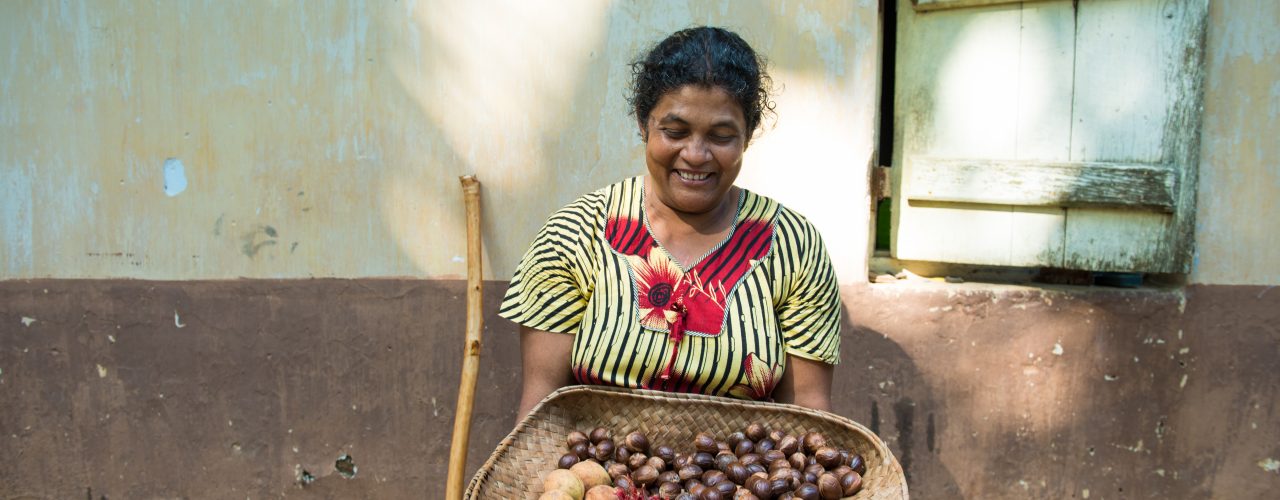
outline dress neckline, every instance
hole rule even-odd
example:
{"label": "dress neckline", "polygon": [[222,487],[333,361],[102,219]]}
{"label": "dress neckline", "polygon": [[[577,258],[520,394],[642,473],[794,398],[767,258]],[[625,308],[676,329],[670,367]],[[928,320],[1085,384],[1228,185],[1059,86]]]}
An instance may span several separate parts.
{"label": "dress neckline", "polygon": [[645,197],[645,175],[641,175],[639,179],[639,209],[643,227],[653,241],[654,246],[662,251],[681,271],[686,273],[695,268],[731,240],[736,232],[738,225],[741,220],[747,192],[746,188],[738,187],[738,201],[734,216],[728,233],[716,244],[692,262],[687,268],[667,250],[665,246],[657,237],[651,227],[646,208]]}

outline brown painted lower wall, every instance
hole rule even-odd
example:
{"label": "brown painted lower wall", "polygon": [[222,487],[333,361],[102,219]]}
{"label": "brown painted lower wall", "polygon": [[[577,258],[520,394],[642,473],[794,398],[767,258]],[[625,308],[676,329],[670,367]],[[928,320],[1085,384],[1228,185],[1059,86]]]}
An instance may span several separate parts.
{"label": "brown painted lower wall", "polygon": [[[262,498],[434,498],[442,495],[461,355],[465,303],[461,281],[353,280],[166,282],[108,280],[0,281],[0,436],[9,458],[0,470],[0,498]],[[895,284],[845,288],[847,321],[835,388],[836,411],[870,426],[889,442],[908,471],[913,498],[1261,498],[1280,489],[1280,419],[1276,367],[1280,365],[1280,292],[1267,287],[1193,286],[1176,292]],[[513,423],[520,366],[515,327],[493,315],[505,282],[486,285],[486,342],[472,434],[470,471],[478,467]],[[359,472],[349,481],[336,474],[333,461],[343,452],[352,455]],[[296,479],[303,469],[319,479],[304,489]]]}

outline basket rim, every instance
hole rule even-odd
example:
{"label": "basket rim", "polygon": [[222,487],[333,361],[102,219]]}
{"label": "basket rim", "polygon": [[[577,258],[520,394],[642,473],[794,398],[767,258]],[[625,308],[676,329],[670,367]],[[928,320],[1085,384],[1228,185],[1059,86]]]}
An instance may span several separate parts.
{"label": "basket rim", "polygon": [[[850,427],[867,436],[882,458],[881,465],[894,467],[897,461],[886,443],[878,435],[858,422],[834,413],[791,404],[770,402],[753,401],[710,395],[591,385],[571,385],[559,388],[537,403],[501,441],[485,462],[474,474],[466,490],[465,498],[473,498],[479,485],[486,479],[494,464],[505,455],[508,449],[522,432],[535,419],[540,419],[543,408],[562,398],[581,393],[596,393],[638,399],[665,401],[690,401],[727,407],[765,409],[815,418]],[[903,499],[908,496],[907,483],[903,481],[902,485]]]}

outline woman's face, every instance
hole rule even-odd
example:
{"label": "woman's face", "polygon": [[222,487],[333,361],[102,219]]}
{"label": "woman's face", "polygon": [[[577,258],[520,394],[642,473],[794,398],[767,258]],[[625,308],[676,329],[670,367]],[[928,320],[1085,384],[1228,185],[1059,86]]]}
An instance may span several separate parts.
{"label": "woman's face", "polygon": [[706,88],[694,85],[686,85],[662,96],[647,118],[646,160],[652,191],[663,204],[675,211],[690,214],[706,214],[720,206],[739,173],[747,141],[744,113],[740,105],[725,91],[718,87]]}

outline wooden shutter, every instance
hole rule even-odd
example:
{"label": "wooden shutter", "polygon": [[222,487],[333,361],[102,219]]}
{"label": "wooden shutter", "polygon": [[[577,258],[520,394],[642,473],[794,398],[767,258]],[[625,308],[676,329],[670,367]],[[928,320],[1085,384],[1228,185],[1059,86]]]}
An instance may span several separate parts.
{"label": "wooden shutter", "polygon": [[1191,261],[1207,0],[1120,0],[1042,1],[917,12],[906,0],[899,7],[895,113],[892,253],[899,259],[1009,266],[1039,266],[1101,271],[1188,272]]}

